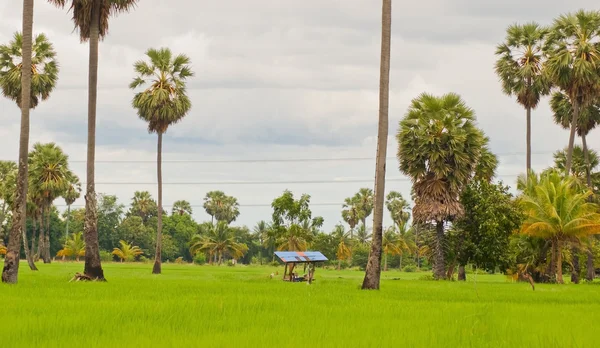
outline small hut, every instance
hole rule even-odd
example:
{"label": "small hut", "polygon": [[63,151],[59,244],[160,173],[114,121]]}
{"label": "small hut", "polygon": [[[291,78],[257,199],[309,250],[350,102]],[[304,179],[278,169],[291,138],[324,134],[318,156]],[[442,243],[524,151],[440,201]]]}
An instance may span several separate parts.
{"label": "small hut", "polygon": [[[329,261],[320,251],[278,251],[274,253],[281,261],[285,263],[285,268],[283,276],[284,281],[297,282],[308,281],[309,285],[314,279],[315,264],[321,262]],[[294,272],[294,270],[297,264],[304,264],[304,275],[300,276]],[[306,272],[308,267],[308,273]]]}

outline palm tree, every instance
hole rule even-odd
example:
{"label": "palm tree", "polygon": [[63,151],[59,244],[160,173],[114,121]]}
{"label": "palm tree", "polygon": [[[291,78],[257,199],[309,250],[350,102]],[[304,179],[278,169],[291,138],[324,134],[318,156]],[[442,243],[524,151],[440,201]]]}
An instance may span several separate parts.
{"label": "palm tree", "polygon": [[506,40],[496,48],[496,53],[499,57],[495,66],[495,70],[501,81],[503,92],[510,96],[516,96],[517,100],[526,110],[527,129],[526,133],[527,151],[526,168],[528,173],[531,169],[531,111],[536,108],[542,96],[549,93],[549,82],[542,70],[545,56],[542,50],[548,30],[533,22],[522,25],[515,24],[508,27]]}
{"label": "palm tree", "polygon": [[56,255],[65,259],[65,257],[70,257],[74,256],[78,263],[81,256],[85,256],[85,242],[82,235],[82,232],[76,232],[70,238],[66,240],[62,250],[60,250]]}
{"label": "palm tree", "polygon": [[547,39],[545,50],[548,57],[545,65],[545,69],[553,84],[562,90],[569,98],[573,109],[567,156],[566,171],[568,174],[571,168],[575,134],[579,123],[580,111],[585,109],[598,98],[600,87],[600,70],[596,67],[600,66],[600,47],[597,43],[600,38],[600,11],[590,11],[580,10],[579,12],[562,15],[555,20]]}
{"label": "palm tree", "polygon": [[352,240],[349,232],[345,232],[343,225],[336,225],[334,230],[331,235],[334,242],[337,246],[336,257],[338,261],[338,265],[337,269],[340,270],[341,268],[341,260],[348,260],[351,256],[351,251],[350,247]]}
{"label": "palm tree", "polygon": [[354,196],[353,200],[357,206],[359,212],[360,219],[364,227],[366,228],[366,219],[370,216],[373,211],[374,204],[373,200],[374,198],[373,194],[373,190],[366,188],[361,188],[358,193]]}
{"label": "palm tree", "polygon": [[387,194],[386,200],[386,206],[396,226],[400,228],[406,224],[410,218],[410,212],[408,211],[409,207],[408,203],[399,192],[392,191]]}
{"label": "palm tree", "polygon": [[361,213],[359,210],[358,203],[356,200],[356,196],[350,197],[345,199],[343,206],[342,215],[343,220],[350,226],[350,238],[354,238],[354,229],[357,225],[360,220]]}
{"label": "palm tree", "polygon": [[62,196],[64,199],[67,206],[67,212],[65,234],[65,238],[69,239],[69,226],[71,214],[71,206],[76,200],[80,198],[81,194],[81,184],[78,177],[73,174],[69,179],[69,185],[65,192],[64,192]]}
{"label": "palm tree", "polygon": [[18,170],[16,163],[11,161],[0,161],[0,203],[1,201],[0,210],[0,242],[4,239],[7,234],[5,230],[5,223],[10,211],[14,205],[14,198],[16,186],[16,181]]}
{"label": "palm tree", "polygon": [[[589,150],[587,144],[587,136],[591,130],[595,128],[600,122],[600,105],[593,103],[579,110],[578,120],[576,126],[576,133],[582,138],[584,165],[583,170],[588,187],[592,189],[591,169],[590,165]],[[567,95],[561,92],[557,92],[552,95],[550,103],[555,123],[568,130],[573,120],[573,107]],[[572,156],[571,167],[575,166],[576,154],[574,153],[576,146],[574,146]],[[562,169],[566,169],[566,158],[568,158],[568,148],[567,155],[565,159],[565,163]],[[571,172],[575,175],[572,167]]]}
{"label": "palm tree", "polygon": [[174,203],[174,204],[172,208],[172,214],[185,215],[185,214],[192,215],[192,210],[193,212],[191,205],[188,201],[183,200],[179,200]]}
{"label": "palm tree", "polygon": [[89,42],[89,65],[88,88],[88,126],[86,192],[85,198],[86,204],[85,210],[86,214],[85,231],[86,248],[84,274],[93,279],[105,280],[100,258],[97,225],[97,214],[95,184],[95,144],[97,99],[99,43],[108,33],[109,25],[109,18],[114,15],[131,10],[139,0],[48,0],[52,3],[63,9],[68,1],[73,12],[73,20],[82,42]]}
{"label": "palm tree", "polygon": [[382,244],[384,259],[384,271],[388,271],[388,265],[387,258],[388,254],[395,255],[401,255],[402,253],[401,244],[399,244],[398,237],[393,227],[387,229],[383,235]]}
{"label": "palm tree", "polygon": [[239,215],[239,204],[235,197],[227,196],[223,191],[209,191],[204,198],[204,206],[205,210],[211,217],[212,224],[216,220],[217,222],[222,221],[229,223],[233,222]]}
{"label": "palm tree", "polygon": [[212,263],[213,259],[220,265],[222,262],[224,256],[229,255],[235,258],[240,258],[247,252],[248,248],[246,244],[237,242],[234,234],[234,230],[230,228],[226,222],[220,221],[215,225],[211,225],[206,232],[206,235],[195,235],[190,243],[190,251],[194,256],[199,252],[204,252],[208,253],[210,262]]}
{"label": "palm tree", "polygon": [[[50,208],[54,200],[66,192],[69,186],[69,180],[73,176],[68,167],[68,156],[54,143],[45,144],[35,143],[29,159],[30,173],[30,183],[33,194],[39,201],[41,207],[46,220],[45,225],[46,232],[44,239],[40,238],[42,254],[44,263],[50,263],[50,242],[49,237]],[[43,228],[40,233],[42,237]]]}
{"label": "palm tree", "polygon": [[[445,279],[444,240],[444,223],[449,219],[463,214],[463,209],[459,201],[460,194],[469,181],[483,168],[491,168],[483,172],[494,172],[493,168],[497,161],[494,156],[481,156],[489,152],[486,148],[487,140],[482,131],[476,127],[474,113],[457,94],[450,93],[438,98],[425,93],[413,100],[405,117],[401,122],[397,136],[399,145],[398,154],[401,172],[410,177],[413,183],[414,197],[413,218],[418,223],[436,222],[434,277],[438,279]],[[479,164],[485,160],[490,163]]]}
{"label": "palm tree", "polygon": [[599,208],[597,204],[588,202],[588,198],[592,193],[588,191],[582,193],[573,177],[565,178],[556,171],[551,171],[534,180],[527,180],[524,176],[519,178],[518,187],[523,193],[518,201],[526,215],[526,219],[521,228],[522,234],[540,237],[552,242],[552,264],[551,275],[556,274],[557,283],[563,283],[562,270],[562,243],[566,242],[575,245],[580,245],[580,240],[594,234],[600,234],[600,219]]}
{"label": "palm tree", "polygon": [[23,71],[21,79],[21,88],[22,102],[20,106],[21,110],[21,125],[20,129],[18,174],[12,225],[10,233],[10,237],[1,278],[2,282],[14,284],[18,282],[18,271],[20,256],[20,238],[26,227],[27,182],[28,172],[29,121],[31,82],[32,53],[33,8],[34,0],[23,0],[23,18],[22,22],[23,42],[22,50],[23,54],[22,66],[27,67]]}
{"label": "palm tree", "polygon": [[156,256],[152,274],[161,274],[162,222],[162,144],[163,134],[167,132],[169,126],[177,123],[185,117],[191,108],[191,102],[186,93],[185,82],[187,78],[192,77],[193,73],[189,67],[190,59],[183,54],[174,56],[168,48],[146,50],[146,54],[150,62],[140,60],[133,65],[137,76],[130,85],[130,89],[136,89],[148,83],[151,85],[143,91],[136,93],[133,99],[133,105],[139,117],[148,123],[148,132],[158,134],[157,152],[158,202],[158,215],[156,249]]}
{"label": "palm tree", "polygon": [[301,225],[296,223],[292,223],[289,227],[283,229],[285,230],[281,233],[278,242],[278,250],[299,251],[305,251],[310,243],[313,237],[312,233]]}
{"label": "palm tree", "polygon": [[354,242],[360,245],[367,245],[371,242],[372,234],[368,232],[366,228],[363,226],[359,226],[356,235],[354,239]]}
{"label": "palm tree", "polygon": [[254,228],[254,236],[259,242],[259,261],[262,266],[263,262],[263,256],[262,252],[263,250],[263,246],[265,246],[265,240],[266,242],[269,227],[267,223],[263,220],[260,220]]}
{"label": "palm tree", "polygon": [[142,220],[145,225],[151,217],[157,215],[158,208],[156,202],[148,191],[135,191],[132,200],[130,211],[129,210],[128,215],[139,216]]}
{"label": "palm tree", "polygon": [[138,256],[143,254],[143,252],[138,246],[134,246],[126,242],[127,241],[119,240],[120,248],[114,248],[111,254],[117,257],[123,262],[127,260],[128,261],[132,261]]}

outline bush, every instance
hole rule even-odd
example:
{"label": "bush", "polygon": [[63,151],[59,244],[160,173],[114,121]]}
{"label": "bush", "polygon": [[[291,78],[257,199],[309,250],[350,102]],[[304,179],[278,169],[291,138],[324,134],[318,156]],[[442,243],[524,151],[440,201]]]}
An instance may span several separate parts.
{"label": "bush", "polygon": [[[350,263],[346,260],[342,260],[339,264],[341,270],[346,269],[350,267]],[[332,265],[336,270],[338,267],[338,262],[336,261],[334,265]]]}
{"label": "bush", "polygon": [[179,258],[175,259],[175,263],[178,264],[182,264],[184,263],[183,258],[184,257],[177,257]]}
{"label": "bush", "polygon": [[139,261],[143,263],[149,263],[150,261],[154,261],[142,255],[140,256],[139,257]]}
{"label": "bush", "polygon": [[198,253],[194,256],[193,260],[194,264],[198,265],[202,265],[206,263],[206,257],[204,253]]}
{"label": "bush", "polygon": [[361,271],[365,270],[368,262],[368,260],[370,249],[368,246],[358,246],[353,249],[352,262],[352,266],[358,267]]}
{"label": "bush", "polygon": [[424,275],[420,277],[419,276],[419,280],[430,281],[434,281],[435,279],[433,275],[431,274],[426,274],[428,275]]}
{"label": "bush", "polygon": [[416,266],[412,265],[408,265],[403,268],[403,272],[412,273],[412,272],[416,272]]}
{"label": "bush", "polygon": [[277,267],[281,264],[277,261],[273,261],[269,263],[271,266]]}
{"label": "bush", "polygon": [[109,262],[114,261],[114,257],[113,256],[110,252],[103,250],[101,250],[100,253],[100,258],[101,262]]}
{"label": "bush", "polygon": [[227,262],[227,266],[235,266],[235,264],[233,260],[228,260]]}

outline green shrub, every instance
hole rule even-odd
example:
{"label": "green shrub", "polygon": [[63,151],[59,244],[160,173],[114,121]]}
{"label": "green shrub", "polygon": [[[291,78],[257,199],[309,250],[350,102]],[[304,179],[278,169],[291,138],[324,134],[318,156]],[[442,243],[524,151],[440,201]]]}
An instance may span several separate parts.
{"label": "green shrub", "polygon": [[424,275],[420,277],[419,276],[419,280],[431,281],[435,280],[435,279],[432,274],[427,274],[425,275]]}
{"label": "green shrub", "polygon": [[365,270],[368,262],[368,260],[370,249],[368,246],[358,246],[353,249],[352,262],[352,266],[357,267],[361,270]]}
{"label": "green shrub", "polygon": [[271,264],[269,265],[276,267],[277,267],[281,264],[277,261],[273,261],[269,263]]}
{"label": "green shrub", "polygon": [[101,262],[109,262],[114,261],[114,257],[113,256],[110,252],[103,250],[101,250],[100,253],[100,258]]}
{"label": "green shrub", "polygon": [[[340,269],[346,269],[350,267],[350,263],[347,260],[343,260],[339,263]],[[335,265],[331,265],[334,266],[336,270],[338,266],[338,264],[336,261]]]}
{"label": "green shrub", "polygon": [[194,256],[193,260],[194,264],[198,265],[202,265],[206,263],[206,257],[204,253],[198,253]]}
{"label": "green shrub", "polygon": [[416,266],[412,265],[408,265],[403,268],[403,271],[409,273],[416,272]]}
{"label": "green shrub", "polygon": [[227,266],[235,266],[235,264],[233,260],[228,260],[227,262]]}

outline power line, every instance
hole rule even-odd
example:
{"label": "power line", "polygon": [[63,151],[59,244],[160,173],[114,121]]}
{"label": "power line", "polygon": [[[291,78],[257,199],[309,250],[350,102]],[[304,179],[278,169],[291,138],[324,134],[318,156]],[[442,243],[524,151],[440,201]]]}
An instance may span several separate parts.
{"label": "power line", "polygon": [[[343,206],[343,203],[310,203],[310,206]],[[270,207],[273,205],[269,204],[240,204],[239,207]],[[71,205],[71,208],[83,208],[86,206],[84,205],[77,205],[73,204],[75,205]],[[202,208],[205,206],[201,205],[190,205],[190,207],[195,208]],[[67,207],[67,205],[65,204],[56,204],[53,206],[60,207]],[[171,209],[174,205],[163,205],[163,208],[170,207]]]}

